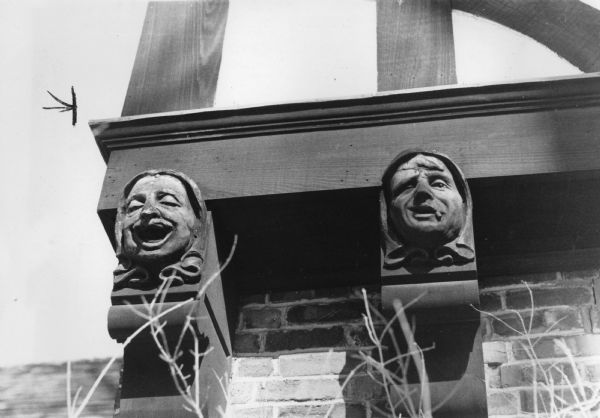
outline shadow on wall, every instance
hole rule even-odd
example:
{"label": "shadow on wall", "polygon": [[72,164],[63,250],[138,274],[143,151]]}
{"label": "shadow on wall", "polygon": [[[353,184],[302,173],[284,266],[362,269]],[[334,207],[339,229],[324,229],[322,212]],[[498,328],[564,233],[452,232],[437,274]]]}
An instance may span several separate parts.
{"label": "shadow on wall", "polygon": [[[479,313],[472,311],[463,321],[449,324],[430,323],[440,316],[422,312],[412,313],[416,326],[414,338],[423,350],[428,382],[422,385],[415,363],[416,359],[409,355],[406,341],[400,328],[395,324],[386,331],[382,324],[375,327],[378,337],[374,348],[360,352],[346,352],[346,363],[340,373],[338,381],[343,390],[343,396],[346,408],[346,416],[357,416],[354,411],[361,405],[371,410],[371,416],[376,417],[402,416],[411,417],[418,417],[420,411],[428,410],[424,403],[420,403],[422,389],[426,389],[430,394],[430,403],[435,418],[452,417],[476,417],[487,416],[485,381],[483,374]],[[383,382],[393,382],[385,390]],[[391,333],[395,336],[397,344],[392,341]]]}

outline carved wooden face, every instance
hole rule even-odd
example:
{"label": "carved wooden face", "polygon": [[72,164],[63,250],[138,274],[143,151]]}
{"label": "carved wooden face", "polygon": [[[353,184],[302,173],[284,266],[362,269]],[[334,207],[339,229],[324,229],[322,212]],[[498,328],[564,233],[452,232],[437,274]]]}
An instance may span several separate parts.
{"label": "carved wooden face", "polygon": [[389,184],[389,216],[397,233],[407,244],[426,249],[434,249],[457,238],[465,223],[465,216],[464,203],[453,178],[452,174],[441,160],[435,157],[419,154],[398,167]]}
{"label": "carved wooden face", "polygon": [[133,260],[149,263],[166,259],[177,259],[185,252],[193,238],[193,228],[197,219],[184,186],[179,179],[168,175],[154,175],[144,177],[137,181],[130,191],[125,204],[125,215],[122,225],[123,236],[122,240],[124,253]]}

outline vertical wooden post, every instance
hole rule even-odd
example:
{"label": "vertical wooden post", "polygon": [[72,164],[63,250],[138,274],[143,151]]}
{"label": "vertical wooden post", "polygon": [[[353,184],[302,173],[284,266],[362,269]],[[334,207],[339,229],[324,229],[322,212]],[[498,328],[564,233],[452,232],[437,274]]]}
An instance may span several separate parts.
{"label": "vertical wooden post", "polygon": [[149,3],[140,41],[123,109],[122,116],[134,115],[211,107],[213,105],[221,60],[223,43],[228,11],[228,0],[203,0],[195,1],[153,2]]}
{"label": "vertical wooden post", "polygon": [[450,0],[377,0],[377,45],[378,91],[384,91],[450,84],[456,84],[455,60]]}

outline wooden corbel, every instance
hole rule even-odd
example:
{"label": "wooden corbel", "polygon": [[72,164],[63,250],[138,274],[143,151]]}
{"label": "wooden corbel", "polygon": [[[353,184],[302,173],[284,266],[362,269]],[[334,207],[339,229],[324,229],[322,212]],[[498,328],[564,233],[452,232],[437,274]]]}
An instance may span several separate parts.
{"label": "wooden corbel", "polygon": [[[415,325],[414,338],[423,351],[424,360],[432,406],[438,407],[435,417],[487,417],[486,396],[480,333],[479,334],[480,313],[475,309],[479,304],[479,298],[472,218],[472,203],[467,182],[458,167],[445,155],[432,151],[410,150],[398,155],[384,173],[380,200],[382,237],[381,266],[381,289],[383,310],[390,319],[395,314],[394,301],[400,301],[405,312]],[[408,374],[409,381],[416,385],[421,383],[417,374]],[[397,339],[401,341],[405,338],[399,334]]]}
{"label": "wooden corbel", "polygon": [[[125,345],[120,390],[117,396],[116,413],[122,418],[145,417],[179,417],[198,416],[194,409],[206,417],[221,417],[219,410],[225,410],[226,402],[227,379],[230,371],[232,351],[212,216],[206,210],[197,186],[183,174],[169,170],[150,170],[137,176],[126,186],[118,213],[115,228],[119,263],[115,273],[114,287],[111,298],[113,304],[108,312],[108,331],[112,338]],[[165,349],[173,356],[165,356]],[[182,378],[176,377],[180,369]]]}

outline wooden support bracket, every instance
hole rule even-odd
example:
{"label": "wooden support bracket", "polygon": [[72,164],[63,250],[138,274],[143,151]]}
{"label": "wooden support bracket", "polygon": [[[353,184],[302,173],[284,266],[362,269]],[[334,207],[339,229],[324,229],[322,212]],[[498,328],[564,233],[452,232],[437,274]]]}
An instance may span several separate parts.
{"label": "wooden support bracket", "polygon": [[[187,383],[193,390],[194,384],[200,387],[199,403],[204,417],[220,417],[218,407],[225,408],[226,379],[230,371],[232,350],[214,232],[210,213],[208,217],[209,227],[207,258],[203,277],[200,283],[193,285],[194,289],[169,291],[165,303],[156,303],[153,311],[155,316],[170,309],[174,309],[158,321],[166,324],[161,340],[171,349],[180,341],[183,354],[178,363],[189,376]],[[160,351],[148,328],[135,337],[125,348],[124,352],[122,381],[117,403],[119,417],[127,418],[148,417],[182,417],[195,416],[183,408],[185,402],[165,361],[160,358]],[[117,303],[110,308],[108,316],[108,327],[111,337],[122,343],[148,321],[141,315],[148,315],[148,306],[138,302],[143,298],[152,298],[151,291],[129,290],[126,295],[113,293],[113,303]],[[204,355],[200,357],[198,367],[194,367],[194,356],[189,354],[196,344]],[[192,329],[184,329],[188,317],[192,318]]]}

